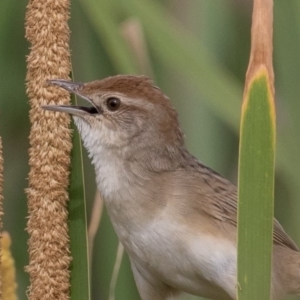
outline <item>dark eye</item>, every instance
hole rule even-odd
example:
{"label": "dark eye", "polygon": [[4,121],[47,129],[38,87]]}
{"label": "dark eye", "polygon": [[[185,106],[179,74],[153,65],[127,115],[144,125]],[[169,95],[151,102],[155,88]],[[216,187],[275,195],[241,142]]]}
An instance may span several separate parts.
{"label": "dark eye", "polygon": [[113,97],[111,97],[106,100],[107,107],[110,111],[114,111],[118,110],[118,107],[119,109],[121,103],[120,99]]}

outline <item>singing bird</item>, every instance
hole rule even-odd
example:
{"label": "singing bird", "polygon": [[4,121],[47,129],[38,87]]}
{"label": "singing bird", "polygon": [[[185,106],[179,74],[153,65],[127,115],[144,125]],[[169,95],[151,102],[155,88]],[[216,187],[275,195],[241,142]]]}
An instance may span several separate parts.
{"label": "singing bird", "polygon": [[[213,299],[223,300],[236,299],[237,279],[237,187],[216,172],[203,164],[188,152],[184,143],[184,137],[178,121],[178,116],[168,97],[145,76],[119,75],[87,83],[78,83],[62,80],[49,80],[50,84],[58,86],[87,100],[90,106],[43,106],[48,110],[71,114],[95,168],[97,186],[106,206],[115,231],[129,256],[136,284],[142,300],[163,300],[172,298],[184,292]],[[300,254],[296,245],[276,220],[274,220],[274,241],[272,279],[272,300],[280,299],[286,294],[300,294]]]}

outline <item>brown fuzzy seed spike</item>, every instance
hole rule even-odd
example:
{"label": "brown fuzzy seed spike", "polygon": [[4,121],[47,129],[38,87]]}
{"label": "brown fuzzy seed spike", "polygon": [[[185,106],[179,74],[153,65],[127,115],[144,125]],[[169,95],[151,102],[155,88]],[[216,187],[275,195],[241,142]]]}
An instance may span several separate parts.
{"label": "brown fuzzy seed spike", "polygon": [[29,159],[30,168],[29,179],[29,188],[27,188],[29,216],[27,227],[29,235],[29,264],[26,269],[30,276],[30,284],[28,295],[30,300],[51,299],[69,299],[69,270],[70,260],[69,241],[67,223],[67,210],[69,175],[71,140],[69,124],[70,120],[67,115],[42,110],[39,106],[50,104],[68,104],[70,101],[68,92],[47,85],[46,80],[54,78],[63,78],[67,79],[70,73],[69,30],[67,23],[69,16],[69,0],[30,0],[27,7],[26,22],[26,37],[31,44],[31,51],[27,59],[27,91],[31,104],[30,117],[31,125]]}
{"label": "brown fuzzy seed spike", "polygon": [[[0,259],[0,268],[2,268],[2,263],[1,259],[2,255],[2,224],[3,206],[3,165],[2,146],[2,140],[0,137],[0,254],[1,252]],[[0,272],[0,299],[2,299],[2,277]]]}
{"label": "brown fuzzy seed spike", "polygon": [[8,232],[3,232],[2,235],[2,254],[1,269],[2,291],[1,289],[2,297],[0,299],[7,300],[17,300],[17,293],[16,272],[15,263],[12,255],[10,250],[12,241]]}

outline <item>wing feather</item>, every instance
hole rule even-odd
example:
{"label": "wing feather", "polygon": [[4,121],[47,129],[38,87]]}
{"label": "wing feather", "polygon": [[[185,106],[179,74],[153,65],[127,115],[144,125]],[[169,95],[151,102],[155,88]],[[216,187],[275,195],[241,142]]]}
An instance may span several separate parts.
{"label": "wing feather", "polygon": [[[200,171],[202,178],[206,184],[203,191],[203,196],[208,200],[210,205],[203,207],[209,215],[217,219],[224,222],[228,222],[237,227],[237,190],[236,186],[219,174],[213,170],[199,163],[198,162],[199,169],[196,171]],[[279,245],[284,246],[296,251],[299,251],[298,247],[290,237],[289,237],[280,224],[275,218],[274,221],[274,226],[273,239],[274,243]]]}

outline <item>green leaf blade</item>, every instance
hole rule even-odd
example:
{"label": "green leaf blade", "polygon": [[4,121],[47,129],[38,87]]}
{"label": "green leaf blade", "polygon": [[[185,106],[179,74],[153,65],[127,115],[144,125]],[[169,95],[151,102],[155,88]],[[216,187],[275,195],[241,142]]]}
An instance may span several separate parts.
{"label": "green leaf blade", "polygon": [[239,195],[238,212],[238,284],[237,291],[239,300],[251,299],[270,300],[270,295],[271,279],[273,219],[274,209],[274,171],[275,149],[275,115],[274,102],[270,88],[267,71],[264,69],[256,74],[250,83],[245,99],[242,110],[240,141],[239,172],[239,186],[238,191]]}

